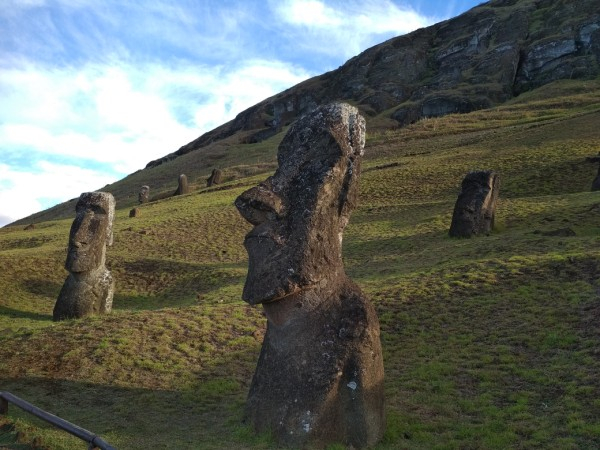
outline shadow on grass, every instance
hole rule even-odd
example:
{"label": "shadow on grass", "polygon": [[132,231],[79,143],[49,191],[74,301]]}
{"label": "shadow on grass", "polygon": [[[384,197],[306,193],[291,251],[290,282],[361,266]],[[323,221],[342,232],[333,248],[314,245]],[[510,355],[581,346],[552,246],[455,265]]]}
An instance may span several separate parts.
{"label": "shadow on grass", "polygon": [[52,316],[29,311],[24,311],[15,309],[0,305],[0,316],[6,316],[12,318],[26,319],[40,321],[47,321],[52,320]]}
{"label": "shadow on grass", "polygon": [[[169,307],[182,307],[199,304],[203,298],[218,290],[231,286],[242,285],[246,275],[246,264],[199,264],[176,262],[168,260],[148,259],[144,259],[126,263],[123,267],[132,286],[129,290],[140,291],[133,294],[119,292],[119,279],[116,279],[117,287],[112,307],[117,310],[154,310]],[[240,293],[236,300],[241,296],[241,286]]]}
{"label": "shadow on grass", "polygon": [[[57,298],[60,291],[62,285],[54,282],[42,279],[27,279],[22,282],[22,286],[31,294],[44,296],[52,298]],[[68,274],[65,270],[65,279]]]}

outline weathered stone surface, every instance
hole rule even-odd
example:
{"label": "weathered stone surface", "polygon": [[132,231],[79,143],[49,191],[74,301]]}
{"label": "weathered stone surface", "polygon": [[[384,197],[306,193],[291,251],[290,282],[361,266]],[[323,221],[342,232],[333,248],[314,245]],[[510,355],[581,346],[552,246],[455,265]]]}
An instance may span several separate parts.
{"label": "weathered stone surface", "polygon": [[452,221],[449,233],[451,237],[471,237],[475,235],[489,234],[493,230],[496,205],[499,193],[499,177],[494,171],[475,171],[467,174],[462,183],[462,188],[455,205]]}
{"label": "weathered stone surface", "polygon": [[267,330],[246,405],[246,417],[256,430],[272,432],[280,444],[297,447],[338,443],[358,448],[372,445],[382,437],[385,424],[383,404],[383,367],[378,318],[369,300],[345,274],[342,259],[342,234],[357,200],[360,164],[365,142],[365,123],[355,107],[344,104],[332,104],[318,109],[293,124],[279,147],[277,172],[259,185],[241,194],[235,203],[242,216],[255,226],[243,242],[249,254],[249,268],[242,298],[251,304],[262,303],[267,319]]}
{"label": "weathered stone surface", "polygon": [[149,163],[150,168],[238,133],[248,142],[257,142],[278,132],[277,124],[286,125],[320,105],[335,100],[351,101],[366,115],[377,115],[385,111],[402,126],[428,116],[466,112],[500,104],[519,94],[559,79],[594,78],[600,74],[600,10],[597,0],[521,0],[493,0],[484,3],[456,17],[383,42],[368,49],[349,60],[339,68],[308,80],[273,96],[239,113],[235,119],[201,136],[165,157]]}
{"label": "weathered stone surface", "polygon": [[114,289],[114,281],[111,274],[105,267],[106,251],[106,245],[112,245],[112,229],[114,217],[115,203],[113,196],[109,193],[100,192],[82,193],[76,206],[76,216],[71,228],[69,240],[69,247],[65,267],[70,272],[61,290],[54,308],[53,317],[55,321],[67,319],[84,317],[91,314],[98,314],[111,312]]}
{"label": "weathered stone surface", "polygon": [[189,187],[187,177],[185,174],[181,174],[178,179],[178,187],[174,194],[175,196],[180,195],[184,195],[189,193]]}
{"label": "weathered stone surface", "polygon": [[222,183],[223,173],[220,169],[213,169],[213,170],[210,176],[207,180],[207,187],[210,187],[214,185]]}
{"label": "weathered stone surface", "polygon": [[132,218],[139,217],[141,214],[141,212],[139,208],[132,208],[129,213],[129,217]]}
{"label": "weathered stone surface", "polygon": [[147,203],[149,200],[149,194],[150,190],[149,186],[145,185],[143,186],[142,186],[138,195],[138,203],[140,204]]}

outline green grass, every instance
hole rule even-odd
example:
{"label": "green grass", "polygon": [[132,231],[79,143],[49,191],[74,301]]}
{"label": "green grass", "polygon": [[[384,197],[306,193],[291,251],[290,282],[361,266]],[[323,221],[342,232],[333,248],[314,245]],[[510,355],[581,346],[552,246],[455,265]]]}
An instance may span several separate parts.
{"label": "green grass", "polygon": [[[381,321],[388,427],[378,449],[590,449],[600,447],[600,359],[597,352],[600,347],[600,193],[588,192],[598,168],[584,160],[600,151],[600,81],[562,81],[528,93],[497,109],[421,121],[404,129],[381,131],[369,135],[363,166],[360,203],[343,238],[346,271],[372,299]],[[224,448],[273,449],[271,435],[255,435],[242,421],[244,403],[266,325],[260,309],[247,306],[240,299],[248,262],[242,241],[249,228],[233,208],[234,197],[275,168],[257,155],[274,155],[273,147],[264,144],[242,162],[232,152],[230,170],[240,175],[227,190],[200,189],[191,194],[143,205],[140,218],[129,218],[126,204],[116,214],[114,246],[108,250],[108,263],[117,283],[112,315],[57,323],[51,321],[52,308],[67,273],[63,268],[71,219],[42,222],[28,232],[17,226],[0,229],[0,387],[96,433],[120,449],[165,448],[213,449]],[[495,169],[502,177],[495,229],[490,236],[473,239],[450,239],[447,234],[454,204],[465,172],[475,169]],[[4,439],[15,443],[17,430],[29,444],[36,438],[51,449],[85,448],[83,444],[11,407]],[[575,236],[552,236],[559,229],[571,229]]]}

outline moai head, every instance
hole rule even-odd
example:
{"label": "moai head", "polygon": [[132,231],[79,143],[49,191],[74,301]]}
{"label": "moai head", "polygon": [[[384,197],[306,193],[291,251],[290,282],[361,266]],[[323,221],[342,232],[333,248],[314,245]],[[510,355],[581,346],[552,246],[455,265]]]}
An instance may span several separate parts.
{"label": "moai head", "polygon": [[174,194],[175,195],[181,195],[188,194],[189,192],[189,187],[187,177],[185,174],[180,174],[178,180],[178,187]]}
{"label": "moai head", "polygon": [[454,237],[470,237],[474,235],[488,234],[493,230],[496,205],[499,193],[499,175],[493,171],[474,171],[467,174],[462,182],[462,188],[456,202],[449,234]]}
{"label": "moai head", "polygon": [[139,204],[147,203],[149,200],[149,190],[150,190],[149,186],[145,185],[143,186],[142,186],[138,195],[138,200]]}
{"label": "moai head", "polygon": [[255,227],[243,241],[249,256],[249,268],[242,298],[251,304],[265,303],[277,300],[311,286],[322,286],[334,278],[344,275],[341,252],[342,248],[342,234],[357,199],[360,164],[365,142],[365,121],[356,108],[346,104],[337,103],[318,108],[292,125],[278,149],[278,168],[274,175],[255,187],[243,193],[236,199],[235,204],[242,216]]}
{"label": "moai head", "polygon": [[219,169],[213,169],[211,173],[211,174],[207,180],[207,187],[210,187],[216,184],[220,184],[222,181],[223,176],[223,172]]}
{"label": "moai head", "polygon": [[69,271],[73,273],[88,272],[104,266],[106,250],[106,245],[112,245],[113,236],[112,230],[115,206],[114,198],[111,193],[97,192],[82,193],[76,206],[76,217],[70,230],[69,247],[65,267]]}

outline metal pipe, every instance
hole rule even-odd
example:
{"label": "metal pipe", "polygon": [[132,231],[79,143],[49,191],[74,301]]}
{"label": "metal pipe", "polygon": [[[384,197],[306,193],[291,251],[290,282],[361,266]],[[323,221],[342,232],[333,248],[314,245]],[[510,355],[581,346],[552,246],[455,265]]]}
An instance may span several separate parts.
{"label": "metal pipe", "polygon": [[8,392],[4,392],[0,391],[0,413],[5,414],[8,412],[8,402],[12,403],[23,410],[61,429],[89,443],[91,448],[98,448],[102,450],[117,450],[101,438],[93,433],[45,411],[18,397]]}

